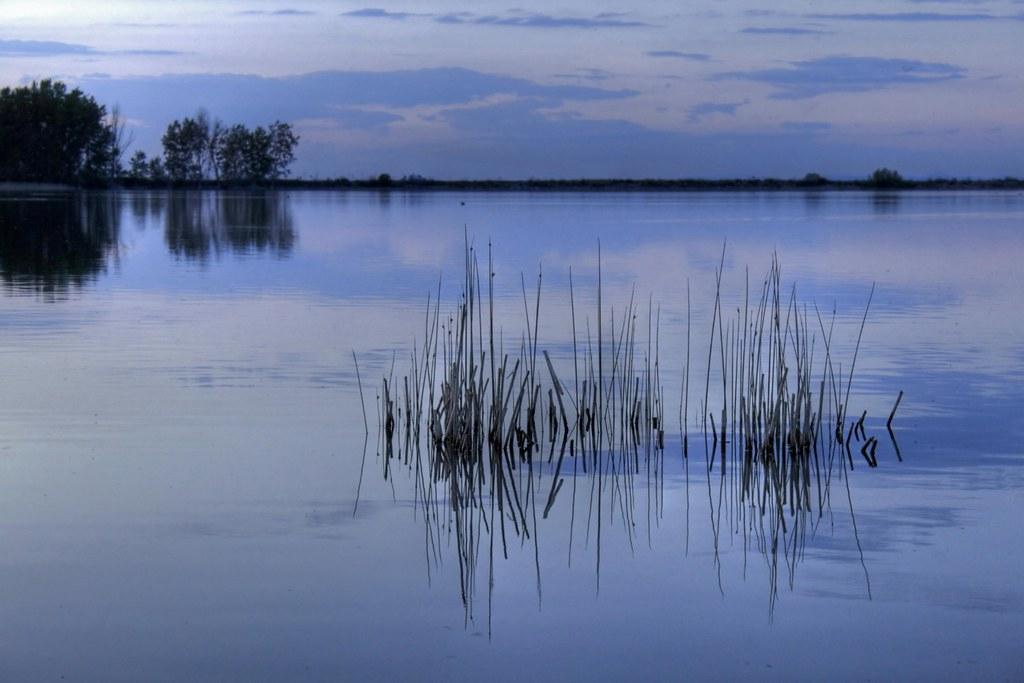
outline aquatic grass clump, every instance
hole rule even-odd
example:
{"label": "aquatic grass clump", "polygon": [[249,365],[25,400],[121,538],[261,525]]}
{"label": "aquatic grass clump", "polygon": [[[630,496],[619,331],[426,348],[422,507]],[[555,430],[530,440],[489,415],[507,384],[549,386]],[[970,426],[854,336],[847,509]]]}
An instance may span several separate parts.
{"label": "aquatic grass clump", "polygon": [[[870,468],[877,467],[878,438],[866,434],[867,411],[851,419],[850,400],[854,372],[874,289],[869,294],[846,377],[832,350],[836,316],[834,309],[827,326],[818,308],[798,301],[796,286],[783,290],[779,260],[775,255],[752,306],[750,302],[749,276],[743,305],[727,322],[722,310],[721,286],[725,254],[716,272],[716,293],[708,352],[703,419],[706,461],[709,474],[718,466],[718,500],[708,486],[717,561],[722,510],[728,511],[731,532],[743,535],[744,554],[753,542],[765,555],[769,569],[772,606],[777,595],[780,549],[792,584],[798,559],[802,556],[809,526],[831,512],[831,485],[834,477],[854,468],[854,453],[858,451]],[[721,408],[707,406],[712,366],[717,362],[721,383]],[[902,391],[886,424],[897,459],[902,459],[891,424],[902,395]],[[858,550],[860,546],[847,482],[847,497]],[[819,339],[825,356],[816,364]]]}
{"label": "aquatic grass clump", "polygon": [[[565,467],[571,461],[575,510],[576,472],[591,473],[597,482],[604,473],[627,479],[613,494],[627,499],[619,506],[624,520],[632,515],[632,479],[643,463],[650,474],[650,453],[664,451],[663,394],[660,391],[658,345],[641,354],[637,341],[638,318],[635,296],[626,308],[616,332],[607,340],[599,281],[596,340],[588,338],[585,347],[575,333],[575,299],[570,293],[573,320],[573,380],[571,385],[559,377],[549,352],[538,347],[543,274],[538,274],[536,291],[528,294],[525,279],[522,282],[525,331],[514,351],[505,351],[503,337],[495,332],[493,260],[488,249],[487,297],[482,296],[481,274],[474,247],[466,242],[462,291],[455,311],[443,318],[440,309],[440,285],[437,299],[428,298],[422,343],[415,347],[409,359],[409,374],[396,379],[393,368],[381,382],[378,432],[384,477],[389,479],[397,463],[414,474],[416,504],[427,521],[427,552],[432,559],[439,559],[439,546],[446,533],[453,533],[460,565],[460,595],[471,619],[481,536],[486,534],[488,558],[493,572],[493,558],[498,549],[507,558],[510,538],[533,541],[540,594],[539,552],[536,532],[539,503],[541,517],[547,517],[566,482]],[[601,498],[608,494],[605,481],[596,486],[598,564],[600,560]],[[540,488],[546,473],[551,478],[545,494]],[[614,309],[611,309],[611,332],[616,330]],[[648,311],[648,326],[654,325],[653,309]]]}
{"label": "aquatic grass clump", "polygon": [[[460,592],[467,622],[472,619],[480,556],[486,552],[489,627],[497,553],[507,558],[512,540],[533,549],[538,599],[541,595],[538,517],[547,518],[568,481],[572,483],[568,557],[572,564],[579,480],[584,480],[586,544],[594,535],[596,583],[599,591],[603,527],[618,518],[632,548],[637,520],[637,477],[647,482],[647,530],[662,515],[664,496],[665,405],[660,356],[660,310],[648,298],[646,338],[640,340],[642,314],[634,289],[623,312],[604,307],[598,246],[596,322],[583,315],[584,336],[578,333],[575,294],[570,270],[569,298],[572,333],[572,378],[560,378],[550,352],[538,347],[543,278],[540,272],[533,292],[521,277],[524,329],[509,352],[499,325],[496,333],[493,256],[488,245],[485,291],[476,251],[466,237],[461,293],[453,311],[442,317],[440,282],[436,297],[428,297],[421,341],[410,352],[407,373],[396,378],[394,360],[381,385],[377,400],[379,453],[384,479],[391,479],[398,466],[412,475],[415,507],[424,517],[428,578],[446,543],[454,543],[459,564]],[[795,287],[784,293],[779,262],[775,257],[752,306],[748,286],[743,306],[727,321],[722,309],[724,249],[716,280],[704,391],[697,413],[703,436],[716,565],[724,512],[731,532],[743,535],[744,554],[756,545],[769,563],[772,608],[777,594],[780,550],[792,582],[811,524],[831,512],[830,491],[834,474],[853,466],[852,448],[856,445],[871,468],[877,465],[877,438],[865,435],[866,412],[857,420],[847,420],[853,372],[867,314],[866,308],[846,381],[831,352],[835,313],[827,327],[818,311],[798,302]],[[687,289],[686,360],[680,385],[680,444],[689,481],[690,303]],[[815,354],[820,331],[825,358]],[[721,390],[711,391],[713,370]]]}

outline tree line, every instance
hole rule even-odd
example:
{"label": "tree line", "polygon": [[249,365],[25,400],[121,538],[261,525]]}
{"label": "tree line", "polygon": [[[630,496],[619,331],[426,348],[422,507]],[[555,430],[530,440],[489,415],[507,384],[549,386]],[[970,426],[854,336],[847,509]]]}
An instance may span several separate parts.
{"label": "tree line", "polygon": [[130,159],[127,177],[132,180],[171,181],[182,183],[195,183],[207,180],[231,183],[264,183],[286,178],[295,157],[295,149],[299,141],[290,124],[276,121],[266,127],[258,126],[251,128],[241,124],[227,125],[201,110],[194,116],[171,122],[162,137],[163,157],[150,158],[141,150],[136,151]]}
{"label": "tree line", "polygon": [[210,181],[233,183],[265,184],[288,177],[299,138],[289,123],[276,121],[269,125],[250,128],[242,124],[227,125],[201,110],[194,116],[171,122],[162,137],[162,155],[148,157],[142,149],[135,151],[124,168],[123,159],[133,140],[117,105],[109,110],[78,88],[71,89],[59,81],[45,79],[26,86],[0,88],[0,182],[58,183],[77,185],[103,185],[121,181],[189,184]]}
{"label": "tree line", "polygon": [[[122,160],[134,140],[117,105],[108,109],[86,93],[49,78],[25,86],[0,88],[0,182],[55,183],[74,185],[107,185],[120,182],[144,184],[271,183],[288,179],[299,140],[290,123],[276,121],[267,126],[228,125],[201,110],[193,116],[169,123],[161,139],[163,153],[149,158],[143,150],[134,151],[125,167]],[[432,180],[415,175],[394,179],[387,173],[365,180],[334,179],[325,181],[293,180],[289,184],[316,187],[492,189],[760,189],[817,188],[884,189],[986,187],[1020,189],[1024,181],[1014,178],[985,180],[955,179],[906,180],[897,170],[880,167],[864,180],[835,180],[812,172],[800,179],[751,178],[739,179],[601,179],[501,181],[483,180]]]}

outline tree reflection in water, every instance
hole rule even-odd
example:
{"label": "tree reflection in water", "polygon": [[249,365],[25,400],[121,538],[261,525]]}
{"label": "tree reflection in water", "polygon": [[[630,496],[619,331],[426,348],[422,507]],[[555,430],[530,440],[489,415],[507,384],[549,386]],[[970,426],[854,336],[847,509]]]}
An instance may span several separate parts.
{"label": "tree reflection in water", "polygon": [[236,193],[232,192],[190,192],[186,191],[157,196],[158,201],[166,201],[165,240],[169,251],[177,257],[202,262],[219,257],[226,252],[243,255],[254,254],[268,254],[278,258],[285,258],[290,254],[297,238],[287,198],[273,192]]}
{"label": "tree reflection in water", "polygon": [[0,275],[8,289],[35,292],[54,298],[63,298],[71,290],[93,282],[106,271],[110,260],[117,262],[121,214],[114,194],[61,193],[34,197],[0,197]]}

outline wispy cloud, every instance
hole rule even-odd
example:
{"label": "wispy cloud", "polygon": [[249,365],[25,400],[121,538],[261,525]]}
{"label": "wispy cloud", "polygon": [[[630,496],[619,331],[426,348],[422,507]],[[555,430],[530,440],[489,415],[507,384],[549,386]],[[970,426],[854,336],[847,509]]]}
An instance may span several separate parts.
{"label": "wispy cloud", "polygon": [[749,103],[749,99],[738,102],[726,102],[722,103],[712,102],[705,102],[694,105],[688,110],[688,115],[687,120],[691,123],[696,123],[711,115],[720,114],[734,116],[738,108]]}
{"label": "wispy cloud", "polygon": [[86,45],[53,41],[19,40],[0,40],[0,55],[12,57],[39,57],[80,55],[85,56],[115,55],[154,56],[167,56],[184,54],[180,51],[155,49],[99,50]]}
{"label": "wispy cloud", "polygon": [[341,13],[341,16],[370,19],[383,19],[399,21],[410,17],[421,16],[433,16],[431,15],[419,15],[415,13],[403,12],[394,12],[380,8],[364,8]]}
{"label": "wispy cloud", "polygon": [[122,50],[103,52],[98,51],[94,54],[122,55],[141,56],[170,56],[186,54],[185,52],[173,50],[157,49],[127,49]]}
{"label": "wispy cloud", "polygon": [[451,106],[477,102],[497,96],[527,99],[553,106],[570,101],[597,101],[630,98],[639,94],[633,90],[614,90],[574,84],[547,85],[525,79],[458,68],[436,68],[398,71],[327,71],[280,77],[267,77],[237,74],[174,74],[146,77],[110,78],[87,82],[88,88],[104,101],[120,101],[125,108],[148,120],[170,119],[188,114],[197,102],[228,120],[250,121],[253,112],[270,112],[270,117],[288,120],[331,117],[341,110],[353,121],[352,110],[401,109],[423,106]]}
{"label": "wispy cloud", "polygon": [[821,132],[831,129],[833,125],[827,122],[815,121],[786,121],[781,124],[782,129],[789,131],[805,133],[809,134]]}
{"label": "wispy cloud", "polygon": [[748,27],[741,30],[741,33],[761,35],[786,35],[790,36],[805,35],[825,35],[832,32],[819,29],[804,28],[798,27],[790,27]]}
{"label": "wispy cloud", "polygon": [[182,26],[182,24],[167,22],[108,22],[96,24],[96,26],[112,26],[122,28],[146,28],[150,29],[165,28],[172,28]]}
{"label": "wispy cloud", "polygon": [[[302,137],[296,171],[301,174],[362,176],[386,170],[392,174],[419,173],[435,177],[638,177],[671,176],[734,177],[738,175],[800,176],[813,169],[835,178],[844,174],[866,175],[884,159],[907,175],[931,173],[936,164],[950,164],[948,148],[880,141],[876,133],[855,138],[856,131],[833,136],[812,121],[743,132],[687,133],[648,128],[635,122],[604,117],[593,103],[630,98],[638,93],[563,82],[555,85],[462,69],[424,69],[394,72],[326,72],[279,77],[214,74],[82,78],[77,83],[103,103],[120,103],[123,111],[146,124],[136,130],[137,145],[148,152],[160,150],[160,135],[169,120],[192,114],[199,103],[224,121],[264,124],[275,119],[294,121]],[[979,175],[1018,175],[1023,143],[1007,134],[996,144],[980,147],[968,145],[958,150],[955,166]],[[415,124],[404,132],[399,116]],[[709,113],[725,123],[728,112]]]}
{"label": "wispy cloud", "polygon": [[949,127],[951,128],[933,129],[912,129],[894,132],[890,135],[897,137],[914,137],[937,136],[943,136],[954,135],[960,133],[961,129],[957,127]]}
{"label": "wispy cloud", "polygon": [[653,50],[645,53],[647,56],[655,58],[663,58],[680,59],[692,61],[705,62],[711,60],[711,55],[706,53],[692,52],[686,52],[674,50]]}
{"label": "wispy cloud", "polygon": [[378,128],[404,120],[404,117],[393,113],[382,111],[351,108],[340,108],[332,111],[331,117],[338,121],[345,127],[357,129],[369,129]]}
{"label": "wispy cloud", "polygon": [[950,64],[904,59],[892,59],[872,57],[830,56],[812,60],[793,62],[788,67],[724,73],[711,76],[710,80],[737,80],[768,84],[778,91],[770,96],[776,99],[803,99],[831,93],[860,92],[883,89],[900,85],[914,85],[929,84],[963,78],[966,72],[964,68]]}
{"label": "wispy cloud", "polygon": [[52,41],[20,40],[0,40],[0,54],[8,56],[47,56],[58,55],[91,54],[96,52],[90,47],[85,45]]}
{"label": "wispy cloud", "polygon": [[921,12],[869,13],[821,13],[804,15],[809,18],[825,20],[867,22],[920,23],[949,22],[982,22],[1008,20],[1024,21],[1023,16],[999,15],[987,13],[957,13]]}
{"label": "wispy cloud", "polygon": [[646,22],[628,18],[627,14],[619,12],[604,12],[589,16],[558,15],[510,10],[502,14],[485,15],[467,11],[444,13],[417,13],[392,11],[380,8],[370,7],[344,12],[342,16],[367,19],[400,20],[416,17],[430,18],[437,23],[452,25],[467,25],[530,28],[559,28],[582,29],[607,28],[629,28],[651,26]]}
{"label": "wispy cloud", "polygon": [[455,23],[515,27],[540,28],[608,28],[639,27],[650,26],[647,22],[627,19],[616,13],[599,14],[591,17],[565,16],[559,16],[535,13],[531,14],[498,16],[494,15],[477,16],[453,15],[445,15],[446,23]]}
{"label": "wispy cloud", "polygon": [[235,14],[247,16],[307,16],[317,14],[313,11],[287,8],[275,10],[246,10],[238,12]]}
{"label": "wispy cloud", "polygon": [[604,81],[610,79],[614,74],[604,69],[592,68],[577,68],[574,73],[566,73],[554,74],[555,78],[571,80],[575,80]]}

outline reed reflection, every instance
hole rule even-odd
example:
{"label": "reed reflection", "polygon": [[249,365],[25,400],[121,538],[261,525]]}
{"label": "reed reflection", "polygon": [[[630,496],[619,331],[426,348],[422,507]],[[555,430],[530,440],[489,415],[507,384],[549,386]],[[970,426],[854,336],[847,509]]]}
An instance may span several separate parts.
{"label": "reed reflection", "polygon": [[27,200],[23,198],[0,198],[0,276],[9,290],[33,291],[54,298],[62,298],[71,290],[93,282],[106,271],[110,260],[119,257],[120,214],[117,202],[112,194],[68,193],[42,196]]}

